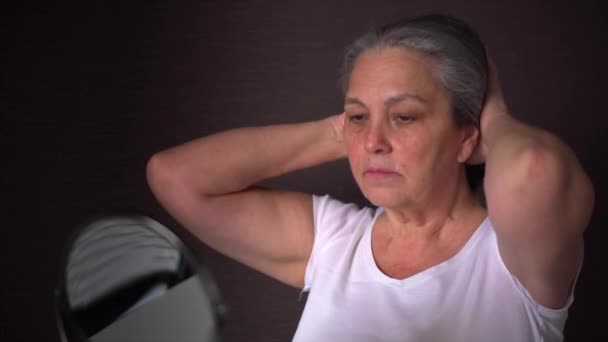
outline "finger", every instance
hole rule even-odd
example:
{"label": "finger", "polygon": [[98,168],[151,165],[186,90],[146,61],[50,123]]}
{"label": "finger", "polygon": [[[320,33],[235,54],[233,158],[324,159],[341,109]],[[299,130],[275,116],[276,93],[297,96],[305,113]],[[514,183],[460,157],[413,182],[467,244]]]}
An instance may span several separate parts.
{"label": "finger", "polygon": [[486,48],[486,53],[488,64],[488,94],[492,96],[501,96],[502,92],[498,75],[498,71],[494,60],[488,52],[487,47]]}

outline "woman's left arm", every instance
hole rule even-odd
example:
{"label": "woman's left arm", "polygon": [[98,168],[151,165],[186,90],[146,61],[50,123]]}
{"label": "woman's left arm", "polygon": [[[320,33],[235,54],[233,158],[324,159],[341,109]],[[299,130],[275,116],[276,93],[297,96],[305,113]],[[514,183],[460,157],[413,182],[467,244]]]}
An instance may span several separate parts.
{"label": "woman's left arm", "polygon": [[504,102],[495,68],[491,64],[488,94],[481,118],[481,143],[479,151],[486,164],[484,184],[489,215],[497,234],[501,256],[508,269],[526,288],[535,301],[546,307],[559,308],[565,304],[583,258],[583,233],[589,222],[593,209],[594,193],[592,184],[571,149],[556,136],[546,131],[525,124],[510,115]]}

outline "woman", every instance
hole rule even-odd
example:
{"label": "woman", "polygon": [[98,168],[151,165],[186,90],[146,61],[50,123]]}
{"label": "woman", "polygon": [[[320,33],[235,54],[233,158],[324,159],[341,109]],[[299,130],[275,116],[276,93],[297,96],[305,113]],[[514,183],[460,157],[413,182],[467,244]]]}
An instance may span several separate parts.
{"label": "woman", "polygon": [[[148,181],[157,198],[174,217],[212,248],[278,280],[310,292],[294,341],[560,341],[583,253],[583,234],[593,208],[593,188],[572,151],[554,135],[514,119],[505,106],[494,68],[488,65],[483,45],[476,34],[461,21],[447,16],[426,16],[390,25],[359,38],[346,53],[344,66],[345,112],[319,121],[287,125],[237,129],[201,138],[154,155],[148,163]],[[289,172],[347,156],[354,176],[364,195],[378,208],[361,208],[330,198],[256,187],[257,182]],[[487,209],[478,204],[467,182],[465,168],[466,162],[486,163],[484,183]]]}

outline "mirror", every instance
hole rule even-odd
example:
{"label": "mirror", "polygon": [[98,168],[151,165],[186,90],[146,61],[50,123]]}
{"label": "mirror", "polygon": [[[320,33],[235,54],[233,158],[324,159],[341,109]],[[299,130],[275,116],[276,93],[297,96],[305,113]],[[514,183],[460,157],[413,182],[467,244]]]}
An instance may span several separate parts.
{"label": "mirror", "polygon": [[226,310],[221,301],[218,287],[207,270],[198,264],[177,236],[160,223],[145,215],[110,215],[89,220],[78,229],[67,244],[61,264],[59,282],[55,293],[58,330],[63,342],[85,341],[100,342],[143,341],[220,341],[220,325]]}

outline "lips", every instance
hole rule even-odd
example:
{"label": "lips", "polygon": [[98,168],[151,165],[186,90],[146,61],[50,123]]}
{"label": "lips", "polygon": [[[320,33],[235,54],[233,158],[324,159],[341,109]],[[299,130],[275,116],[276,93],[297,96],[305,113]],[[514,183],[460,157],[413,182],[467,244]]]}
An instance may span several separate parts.
{"label": "lips", "polygon": [[392,170],[383,168],[369,168],[367,169],[366,169],[363,175],[368,178],[379,179],[387,179],[395,177],[400,176],[400,174]]}
{"label": "lips", "polygon": [[379,168],[369,168],[364,172],[367,173],[372,173],[385,174],[389,174],[393,173],[395,174],[397,173],[389,169]]}

